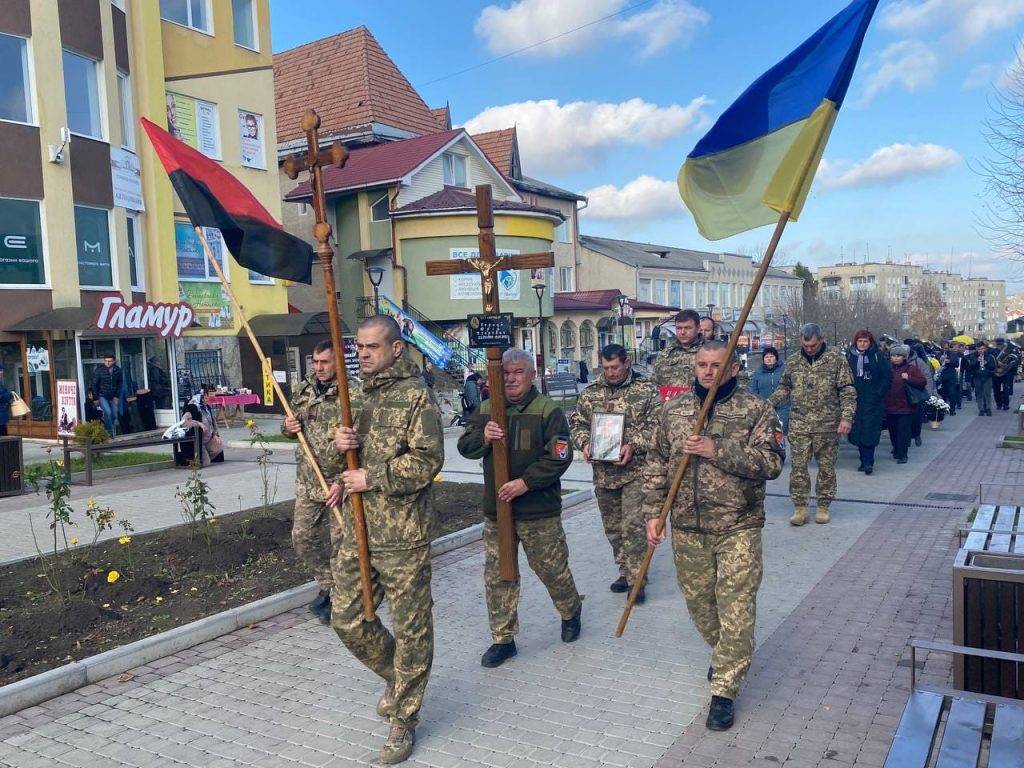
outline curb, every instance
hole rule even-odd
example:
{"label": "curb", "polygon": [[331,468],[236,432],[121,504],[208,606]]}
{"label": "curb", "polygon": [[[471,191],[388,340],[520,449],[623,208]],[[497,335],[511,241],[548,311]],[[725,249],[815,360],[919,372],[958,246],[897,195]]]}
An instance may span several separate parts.
{"label": "curb", "polygon": [[[0,688],[0,717],[6,716],[85,686],[219,637],[271,617],[291,610],[311,601],[318,591],[316,582],[312,581],[288,590],[181,626],[21,680]],[[483,523],[479,523],[435,540],[431,545],[431,556],[434,557],[482,540]],[[563,511],[591,500],[594,492],[588,489],[568,494],[562,499]]]}

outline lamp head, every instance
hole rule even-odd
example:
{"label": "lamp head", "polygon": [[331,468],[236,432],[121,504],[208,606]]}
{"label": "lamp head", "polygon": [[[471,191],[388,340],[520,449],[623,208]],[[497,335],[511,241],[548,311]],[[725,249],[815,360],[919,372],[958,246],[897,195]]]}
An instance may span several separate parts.
{"label": "lamp head", "polygon": [[379,287],[382,281],[384,273],[384,268],[377,266],[367,267],[367,272],[372,285],[375,287]]}

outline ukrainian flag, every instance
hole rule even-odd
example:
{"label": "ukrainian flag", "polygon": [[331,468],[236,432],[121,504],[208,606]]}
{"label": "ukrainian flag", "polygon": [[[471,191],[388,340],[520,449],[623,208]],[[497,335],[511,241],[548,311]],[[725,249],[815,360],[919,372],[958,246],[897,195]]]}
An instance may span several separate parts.
{"label": "ukrainian flag", "polygon": [[685,160],[678,177],[679,192],[705,238],[716,240],[777,221],[782,213],[788,212],[792,221],[798,219],[831,131],[846,94],[869,23],[879,0],[855,0],[779,63],[759,78],[728,108]]}

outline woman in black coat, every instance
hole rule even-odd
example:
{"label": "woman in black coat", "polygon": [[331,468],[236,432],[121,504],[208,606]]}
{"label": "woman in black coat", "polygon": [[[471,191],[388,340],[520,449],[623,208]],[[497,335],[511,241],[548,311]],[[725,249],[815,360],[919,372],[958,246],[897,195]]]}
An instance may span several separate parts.
{"label": "woman in black coat", "polygon": [[872,334],[867,330],[860,330],[854,335],[853,344],[846,355],[852,373],[857,396],[856,412],[852,428],[848,436],[850,442],[858,447],[861,461],[858,470],[870,475],[873,471],[875,449],[879,443],[885,409],[884,398],[889,389],[892,373],[891,366],[885,355],[876,344]]}

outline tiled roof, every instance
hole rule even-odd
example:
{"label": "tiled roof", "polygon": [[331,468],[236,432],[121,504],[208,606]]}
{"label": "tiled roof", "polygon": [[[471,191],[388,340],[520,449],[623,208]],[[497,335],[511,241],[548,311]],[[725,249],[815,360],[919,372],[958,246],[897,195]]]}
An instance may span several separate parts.
{"label": "tiled roof", "polygon": [[553,297],[555,311],[603,311],[611,309],[617,302],[617,298],[622,292],[617,289],[604,289],[600,290],[565,292],[556,292]]}
{"label": "tiled roof", "polygon": [[661,311],[674,313],[679,311],[680,308],[651,302],[642,301],[635,299],[630,299],[628,303],[634,310],[653,311]]}
{"label": "tiled roof", "polygon": [[321,133],[327,135],[349,127],[380,123],[420,135],[434,133],[439,129],[436,117],[366,27],[357,28],[276,54],[273,58],[275,97],[279,143],[301,137],[300,120],[306,108],[315,107],[322,120]]}
{"label": "tiled roof", "polygon": [[[661,245],[581,235],[579,241],[583,247],[632,266],[706,272],[704,261],[723,262],[723,256],[736,254],[706,252]],[[770,268],[767,273],[769,277],[794,279],[794,276],[780,269]],[[752,262],[752,266],[756,269],[759,265]]]}
{"label": "tiled roof", "polygon": [[441,131],[451,130],[452,127],[449,107],[447,104],[443,107],[430,109],[437,125],[437,129]]}
{"label": "tiled roof", "polygon": [[[400,141],[390,142],[352,150],[343,169],[325,168],[323,172],[324,188],[326,194],[392,182],[402,178],[427,160],[464,131],[460,129]],[[294,201],[309,197],[311,190],[309,182],[305,181],[297,185],[284,199]]]}
{"label": "tiled roof", "polygon": [[516,129],[514,128],[503,129],[472,135],[474,141],[501,173],[507,177],[511,177],[513,172],[512,164],[513,148],[516,142]]}
{"label": "tiled roof", "polygon": [[[398,216],[437,211],[476,211],[476,205],[475,196],[467,190],[446,185],[442,190],[410,203],[393,211],[391,216]],[[564,218],[559,211],[552,209],[532,206],[525,203],[509,200],[494,199],[492,204],[495,211],[520,211],[546,215],[560,220]]]}
{"label": "tiled roof", "polygon": [[579,201],[586,201],[587,197],[533,178],[524,176],[518,179],[510,179],[511,183],[520,191],[568,200]]}

